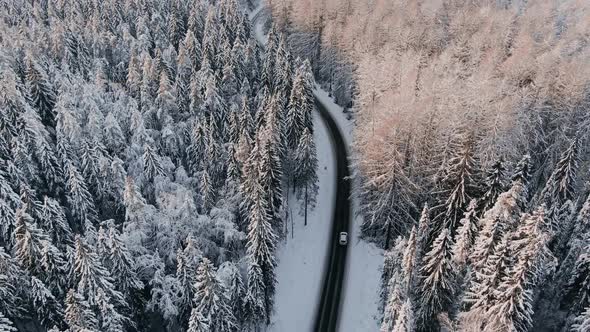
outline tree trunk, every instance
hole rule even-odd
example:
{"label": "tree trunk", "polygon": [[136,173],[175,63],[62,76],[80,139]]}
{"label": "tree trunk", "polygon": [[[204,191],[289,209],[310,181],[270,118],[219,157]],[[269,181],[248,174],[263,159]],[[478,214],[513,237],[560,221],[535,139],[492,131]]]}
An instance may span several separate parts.
{"label": "tree trunk", "polygon": [[391,230],[391,223],[388,223],[386,232],[385,245],[384,249],[387,250],[389,249],[390,236]]}
{"label": "tree trunk", "polygon": [[305,190],[305,204],[304,221],[304,225],[307,226],[308,204],[308,186],[306,183]]}

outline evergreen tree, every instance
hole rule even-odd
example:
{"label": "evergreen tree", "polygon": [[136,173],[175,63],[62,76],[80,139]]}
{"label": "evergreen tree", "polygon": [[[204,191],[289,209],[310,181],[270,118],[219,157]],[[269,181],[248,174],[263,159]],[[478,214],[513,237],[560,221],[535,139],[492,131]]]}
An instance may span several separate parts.
{"label": "evergreen tree", "polygon": [[65,211],[56,200],[45,196],[44,199],[41,213],[40,226],[47,232],[50,237],[51,241],[61,247],[67,244],[71,244],[73,241],[72,232],[67,222]]}
{"label": "evergreen tree", "polygon": [[513,182],[519,181],[526,186],[530,179],[532,170],[531,167],[531,159],[530,155],[526,154],[517,164],[514,170],[511,178]]}
{"label": "evergreen tree", "polygon": [[571,303],[571,307],[574,312],[578,312],[590,304],[590,244],[586,244],[577,259],[573,269],[572,274],[568,277],[568,281],[566,287],[566,300]]}
{"label": "evergreen tree", "polygon": [[246,181],[242,183],[242,190],[247,198],[246,206],[247,210],[248,228],[246,250],[247,248],[247,255],[252,263],[256,263],[262,272],[262,277],[264,284],[264,299],[257,298],[256,301],[263,300],[264,306],[263,316],[268,320],[272,309],[276,280],[274,269],[276,265],[274,253],[277,241],[277,237],[273,230],[268,210],[269,203],[266,199],[263,184],[259,170],[259,151],[255,145],[250,159],[244,173]]}
{"label": "evergreen tree", "polygon": [[62,325],[64,313],[60,303],[42,281],[33,276],[30,281],[30,285],[29,292],[32,304],[36,311],[37,317],[42,324],[47,327],[57,325],[61,326]]}
{"label": "evergreen tree", "polygon": [[197,311],[198,310],[193,310],[189,321],[189,325],[188,332],[207,332],[212,331],[209,325],[208,319],[204,317],[201,312]]}
{"label": "evergreen tree", "polygon": [[51,126],[55,126],[55,116],[54,107],[56,102],[56,98],[54,90],[45,72],[34,59],[31,54],[28,54],[25,59],[26,66],[25,69],[27,93],[33,105],[38,111],[45,124]]}
{"label": "evergreen tree", "polygon": [[460,225],[458,229],[455,241],[453,245],[453,260],[460,271],[466,264],[473,245],[473,242],[478,231],[476,213],[477,201],[473,199],[470,202],[466,212],[465,211],[464,216],[459,222]]}
{"label": "evergreen tree", "polygon": [[219,332],[227,332],[236,330],[235,318],[232,313],[225,296],[225,290],[223,286],[217,278],[212,264],[207,258],[203,258],[197,270],[195,286],[195,296],[194,301],[195,305],[193,310],[198,313],[191,314],[191,318],[197,318],[199,314],[209,322],[210,331]]}
{"label": "evergreen tree", "polygon": [[303,202],[305,214],[305,225],[307,225],[307,217],[308,205],[315,208],[316,199],[318,192],[317,164],[316,147],[312,135],[306,127],[302,134],[297,150],[295,160],[296,169],[295,172],[295,179],[297,179],[297,184],[301,189],[304,202]]}
{"label": "evergreen tree", "polygon": [[285,128],[288,147],[294,152],[305,127],[311,132],[313,132],[311,116],[314,107],[313,94],[313,77],[307,61],[296,69],[291,92],[290,94],[287,112],[285,120]]}
{"label": "evergreen tree", "polygon": [[74,222],[73,228],[76,230],[85,230],[85,227],[88,222],[94,222],[96,219],[96,211],[93,199],[83,178],[76,166],[70,163],[67,168],[68,172],[68,176],[66,186],[68,190],[67,196],[68,206]]}
{"label": "evergreen tree", "polygon": [[395,322],[394,328],[393,328],[392,332],[409,332],[414,330],[414,321],[412,304],[410,299],[408,297],[405,301],[400,309],[400,312]]}
{"label": "evergreen tree", "polygon": [[65,320],[72,331],[98,331],[99,323],[94,313],[91,309],[90,306],[83,296],[72,290],[70,290],[67,295],[65,301],[66,308],[65,309]]}
{"label": "evergreen tree", "polygon": [[255,262],[250,261],[248,267],[248,283],[246,296],[244,304],[244,321],[250,325],[257,325],[260,321],[268,320],[267,315],[267,308],[265,302],[265,295],[266,293],[262,270],[259,265]]}
{"label": "evergreen tree", "polygon": [[32,273],[38,273],[41,266],[40,265],[44,243],[48,241],[47,235],[35,225],[33,219],[23,209],[18,209],[16,217],[16,227],[14,231],[15,243],[15,257],[20,265]]}
{"label": "evergreen tree", "polygon": [[452,303],[452,298],[456,290],[455,279],[455,272],[451,257],[451,244],[450,231],[445,228],[440,233],[434,241],[429,251],[424,255],[422,267],[420,269],[420,313],[419,325],[423,326],[427,326],[432,323],[432,318],[441,312],[446,310]]}
{"label": "evergreen tree", "polygon": [[16,332],[17,330],[14,326],[12,322],[0,311],[0,332]]}
{"label": "evergreen tree", "polygon": [[452,146],[451,156],[447,163],[441,185],[440,202],[438,206],[434,207],[435,213],[435,219],[441,228],[441,220],[444,225],[450,229],[452,234],[454,234],[456,224],[466,205],[478,192],[476,185],[477,181],[477,161],[475,158],[475,147],[476,143],[474,134],[470,133],[458,133],[459,146]]}
{"label": "evergreen tree", "polygon": [[143,168],[145,176],[148,181],[154,181],[155,177],[164,175],[164,171],[160,162],[160,158],[150,145],[144,145],[143,162]]}
{"label": "evergreen tree", "polygon": [[544,188],[541,194],[541,197],[548,208],[551,209],[554,204],[558,206],[568,199],[570,200],[574,199],[576,172],[578,168],[579,160],[579,153],[580,145],[578,138],[574,138],[566,151],[563,152]]}
{"label": "evergreen tree", "polygon": [[214,197],[216,196],[212,181],[209,175],[208,169],[204,169],[201,174],[200,185],[202,205],[201,210],[202,213],[207,213],[214,207],[216,198]]}
{"label": "evergreen tree", "polygon": [[226,297],[229,305],[231,306],[232,312],[235,316],[237,325],[241,327],[244,317],[244,306],[246,293],[246,289],[240,272],[236,265],[230,262],[225,262],[220,269],[225,268],[226,275],[223,281],[226,291]]}
{"label": "evergreen tree", "polygon": [[575,322],[572,327],[572,332],[584,332],[590,330],[590,307],[587,307],[584,312],[577,317],[576,318]]}
{"label": "evergreen tree", "polygon": [[111,225],[108,231],[108,237],[109,251],[105,254],[108,255],[107,262],[108,262],[107,266],[109,271],[114,280],[118,290],[125,295],[129,296],[131,293],[141,291],[143,287],[143,283],[139,279],[135,270],[135,262],[128,249],[121,239],[121,236],[115,227]]}
{"label": "evergreen tree", "polygon": [[484,181],[486,189],[485,193],[483,195],[479,204],[481,209],[480,211],[485,212],[495,204],[497,198],[501,193],[505,191],[504,184],[505,169],[503,160],[501,159],[494,163],[491,168],[487,173],[487,175]]}
{"label": "evergreen tree", "polygon": [[73,276],[76,287],[78,293],[85,298],[89,305],[93,306],[98,304],[98,299],[99,291],[103,292],[111,300],[113,304],[122,306],[126,304],[122,294],[114,288],[112,276],[102,264],[97,254],[91,250],[81,237],[77,235],[75,241],[74,266]]}

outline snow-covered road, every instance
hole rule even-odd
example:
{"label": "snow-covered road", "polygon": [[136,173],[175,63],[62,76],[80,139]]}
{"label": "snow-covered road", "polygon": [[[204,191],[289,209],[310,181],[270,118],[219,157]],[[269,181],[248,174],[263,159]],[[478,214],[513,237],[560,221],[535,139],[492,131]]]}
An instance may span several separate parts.
{"label": "snow-covered road", "polygon": [[[278,265],[276,270],[278,283],[275,298],[275,310],[267,331],[276,332],[291,332],[312,331],[326,265],[335,193],[335,156],[326,126],[316,112],[314,118],[315,131],[314,136],[317,148],[318,164],[319,191],[317,208],[309,214],[308,225],[304,226],[303,218],[298,214],[299,202],[290,194],[289,207],[292,211],[294,226],[293,238],[280,245],[277,254]],[[359,218],[353,218],[342,298],[340,319],[338,331],[349,332],[365,332],[378,331],[378,295],[383,252],[372,245],[358,239],[360,222]],[[320,86],[316,84],[315,96],[330,113],[338,125],[348,146],[352,141],[353,123],[347,119],[346,114]],[[262,17],[266,9],[262,3],[249,13],[249,17],[253,24],[253,32],[258,41],[264,45],[266,38]],[[353,198],[353,212],[357,206]]]}

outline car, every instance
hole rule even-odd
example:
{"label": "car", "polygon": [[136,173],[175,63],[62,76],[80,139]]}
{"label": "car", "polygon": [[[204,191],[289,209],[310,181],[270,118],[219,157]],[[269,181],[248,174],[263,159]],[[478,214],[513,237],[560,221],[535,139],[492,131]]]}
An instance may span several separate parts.
{"label": "car", "polygon": [[346,232],[340,232],[339,239],[339,244],[343,246],[348,244],[348,233]]}

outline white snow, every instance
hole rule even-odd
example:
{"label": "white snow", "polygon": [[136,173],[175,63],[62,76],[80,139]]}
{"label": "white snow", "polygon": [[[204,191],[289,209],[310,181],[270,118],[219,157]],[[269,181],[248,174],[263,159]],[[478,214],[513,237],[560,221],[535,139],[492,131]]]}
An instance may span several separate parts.
{"label": "white snow", "polygon": [[335,160],[325,124],[316,112],[313,119],[315,128],[314,136],[317,146],[319,190],[316,210],[311,210],[308,216],[308,225],[304,227],[304,219],[299,213],[300,202],[290,192],[289,203],[290,214],[293,218],[294,225],[293,240],[290,233],[286,243],[282,244],[277,254],[278,265],[276,270],[278,283],[275,298],[275,311],[268,331],[285,332],[311,331],[313,327],[313,321],[317,310],[318,296],[321,292],[324,269],[326,262],[335,195]]}
{"label": "white snow", "polygon": [[[268,332],[312,331],[320,296],[328,251],[328,242],[333,210],[335,190],[335,157],[325,124],[320,119],[319,115],[315,112],[314,117],[315,132],[314,137],[317,146],[319,189],[317,208],[309,213],[307,226],[303,226],[303,218],[298,213],[300,203],[291,194],[288,203],[294,223],[294,239],[290,238],[279,247],[277,255],[278,265],[276,270],[278,283],[275,298],[275,309]],[[357,217],[353,220],[349,248],[338,332],[370,332],[379,330],[378,304],[380,281],[380,271],[383,259],[383,251],[368,243],[359,239],[361,218]],[[342,108],[336,104],[326,91],[316,84],[314,94],[329,111],[337,123],[343,135],[349,151],[352,140],[353,124],[347,117]],[[256,39],[264,45],[267,39],[260,17],[268,14],[262,0],[257,7],[248,14],[254,25],[253,29]],[[353,198],[353,211],[357,209],[357,202]]]}

